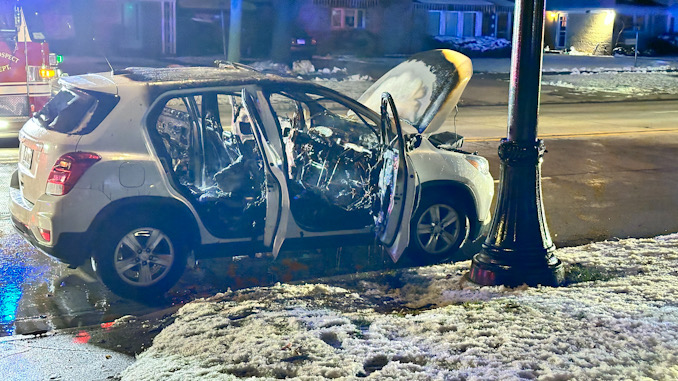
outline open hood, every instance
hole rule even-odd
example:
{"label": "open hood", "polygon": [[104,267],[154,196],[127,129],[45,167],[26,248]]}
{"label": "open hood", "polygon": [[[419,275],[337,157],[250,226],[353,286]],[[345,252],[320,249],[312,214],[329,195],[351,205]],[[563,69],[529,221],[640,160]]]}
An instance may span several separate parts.
{"label": "open hood", "polygon": [[422,52],[414,55],[385,74],[361,95],[358,101],[378,113],[380,112],[381,96],[384,92],[390,93],[393,98],[401,118],[409,122],[421,133],[429,135],[440,131],[444,121],[456,105],[473,72],[470,58],[456,51],[443,49]]}

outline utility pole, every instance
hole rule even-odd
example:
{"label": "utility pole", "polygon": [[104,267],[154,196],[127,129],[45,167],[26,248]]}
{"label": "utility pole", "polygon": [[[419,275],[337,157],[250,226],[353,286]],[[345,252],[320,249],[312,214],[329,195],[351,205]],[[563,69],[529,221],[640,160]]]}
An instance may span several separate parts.
{"label": "utility pole", "polygon": [[[231,0],[230,13],[229,35],[228,48],[228,61],[235,62],[239,62],[241,58],[241,46],[242,14],[242,0]],[[224,18],[222,16],[222,23]]]}
{"label": "utility pole", "polygon": [[468,278],[477,284],[517,286],[523,284],[534,286],[539,284],[556,286],[563,282],[564,274],[562,263],[553,254],[554,248],[546,222],[541,189],[541,165],[545,151],[543,141],[537,139],[544,29],[545,0],[516,0],[512,48],[507,139],[502,139],[498,152],[501,162],[501,173],[496,207],[490,230],[481,252],[474,256]]}

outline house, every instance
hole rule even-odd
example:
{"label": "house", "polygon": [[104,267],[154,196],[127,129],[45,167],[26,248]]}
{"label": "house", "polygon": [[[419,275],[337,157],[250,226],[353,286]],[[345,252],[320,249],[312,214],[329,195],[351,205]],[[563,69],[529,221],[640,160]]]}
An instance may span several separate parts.
{"label": "house", "polygon": [[450,0],[415,0],[416,17],[420,20],[425,20],[426,33],[430,36],[453,37],[470,37],[489,36],[511,40],[514,6],[514,2],[505,0],[472,0],[468,1]]}
{"label": "house", "polygon": [[[286,8],[295,10],[289,16],[295,41],[299,35],[316,41],[316,54],[348,54],[368,56],[407,54],[437,47],[450,46],[472,56],[477,44],[482,50],[497,41],[502,43],[490,48],[503,48],[506,55],[512,35],[515,3],[511,0],[287,0],[243,0],[241,45],[242,55],[249,58],[266,58],[272,49],[274,28],[280,4],[295,4]],[[66,54],[152,56],[171,55],[224,55],[227,49],[230,0],[33,0],[41,6],[43,22],[51,27],[48,38],[56,50]],[[678,0],[546,0],[545,45],[551,50],[574,50],[589,54],[610,54],[616,45],[634,45],[637,39],[641,51],[651,46],[657,36],[667,33],[678,34]]]}
{"label": "house", "polygon": [[332,53],[336,54],[347,53],[370,56],[375,55],[399,53],[407,53],[413,51],[412,22],[412,0],[302,0],[302,5],[297,20],[298,25],[317,40],[318,54]]}
{"label": "house", "polygon": [[651,0],[603,0],[594,2],[583,0],[548,0],[546,4],[545,34],[544,43],[550,50],[573,50],[584,53],[598,55],[611,54],[615,46],[622,45],[635,46],[637,41],[639,52],[647,49],[656,37],[668,31],[670,24],[668,8],[664,5]]}
{"label": "house", "polygon": [[320,54],[332,52],[348,52],[367,55],[394,54],[406,54],[434,47],[434,39],[441,41],[451,38],[463,38],[490,37],[511,40],[514,3],[507,0],[338,0],[305,0],[297,21],[305,30],[317,40]]}

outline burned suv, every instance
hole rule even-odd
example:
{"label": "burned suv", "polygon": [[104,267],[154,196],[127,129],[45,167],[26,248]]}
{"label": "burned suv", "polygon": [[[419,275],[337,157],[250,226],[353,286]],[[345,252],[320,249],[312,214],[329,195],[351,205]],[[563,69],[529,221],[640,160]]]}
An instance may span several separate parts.
{"label": "burned suv", "polygon": [[134,299],[161,295],[174,285],[183,272],[189,254],[230,256],[267,252],[275,257],[282,247],[373,242],[376,234],[396,262],[403,252],[419,263],[431,263],[450,257],[464,242],[476,239],[489,222],[493,185],[486,158],[460,150],[460,136],[444,130],[446,115],[454,108],[472,72],[470,59],[453,51],[433,51],[417,54],[382,77],[357,101],[314,83],[262,73],[237,64],[223,64],[217,68],[130,68],[118,74],[101,73],[61,78],[61,91],[20,130],[20,160],[10,184],[12,224],[36,248],[75,267],[91,261],[104,283],[114,292]]}

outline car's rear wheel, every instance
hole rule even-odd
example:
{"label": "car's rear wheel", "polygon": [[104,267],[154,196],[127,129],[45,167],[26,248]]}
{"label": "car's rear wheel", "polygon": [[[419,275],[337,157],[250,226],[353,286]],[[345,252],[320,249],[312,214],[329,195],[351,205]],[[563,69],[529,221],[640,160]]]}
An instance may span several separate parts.
{"label": "car's rear wheel", "polygon": [[141,221],[124,223],[104,239],[100,248],[94,255],[96,262],[96,270],[104,284],[113,292],[124,297],[144,301],[151,301],[159,298],[173,286],[181,276],[185,268],[187,250],[186,245],[178,240],[179,236],[171,225],[164,222]]}
{"label": "car's rear wheel", "polygon": [[451,257],[458,251],[469,233],[469,224],[467,216],[463,209],[453,201],[438,195],[423,199],[412,219],[410,244],[408,250],[409,259],[418,264],[429,264],[438,263]]}

